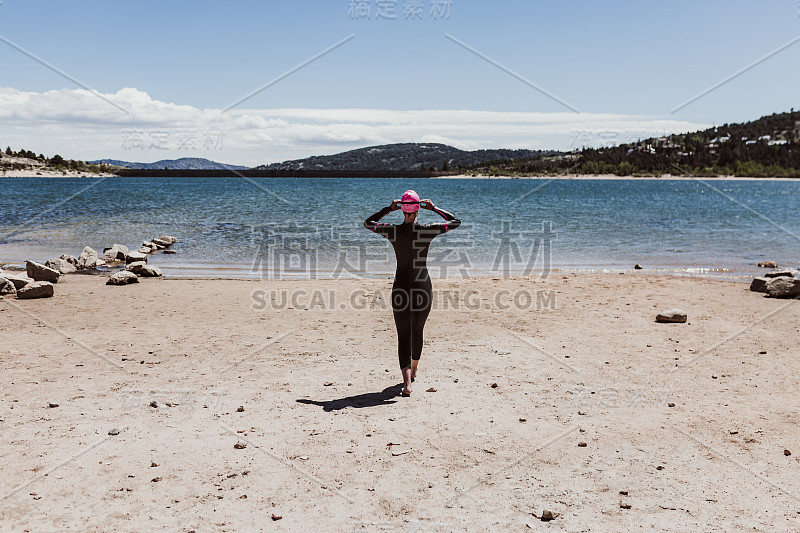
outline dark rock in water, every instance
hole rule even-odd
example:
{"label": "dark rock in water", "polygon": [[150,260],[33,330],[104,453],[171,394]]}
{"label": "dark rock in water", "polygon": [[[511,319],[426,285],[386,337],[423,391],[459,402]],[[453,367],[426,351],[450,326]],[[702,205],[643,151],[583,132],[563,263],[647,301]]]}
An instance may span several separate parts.
{"label": "dark rock in water", "polygon": [[163,251],[164,254],[175,254],[178,253],[174,250],[170,250],[168,249]]}
{"label": "dark rock in water", "polygon": [[44,281],[36,281],[26,285],[17,291],[17,299],[31,299],[52,297],[54,294],[54,287],[50,282]]}
{"label": "dark rock in water", "polygon": [[126,263],[130,264],[134,262],[140,261],[147,262],[147,254],[136,252],[130,252],[126,257]]}
{"label": "dark rock in water", "polygon": [[110,277],[106,284],[109,285],[126,285],[132,283],[138,283],[139,281],[138,277],[132,272],[126,271],[122,271],[114,274]]}
{"label": "dark rock in water", "polygon": [[11,296],[16,296],[17,292],[16,286],[9,280],[4,277],[0,277],[0,295]]}
{"label": "dark rock in water", "polygon": [[35,281],[45,281],[53,283],[57,283],[61,274],[59,271],[38,263],[31,261],[26,261],[26,267],[27,275]]}
{"label": "dark rock in water", "polygon": [[658,313],[656,317],[656,321],[662,323],[684,323],[687,321],[688,317],[687,313],[679,309],[672,309]]}
{"label": "dark rock in water", "polygon": [[129,251],[128,247],[120,244],[113,244],[112,246],[103,250],[102,259],[107,262],[124,261]]}
{"label": "dark rock in water", "polygon": [[767,285],[767,296],[773,298],[785,298],[783,299],[794,298],[800,296],[800,279],[784,277],[773,278]]}
{"label": "dark rock in water", "polygon": [[172,242],[173,241],[158,239],[157,238],[152,240],[153,243],[157,245],[162,247],[166,247],[171,246]]}
{"label": "dark rock in water", "polygon": [[777,270],[765,273],[764,276],[768,278],[785,277],[794,277],[795,271],[790,269],[783,269],[781,270]]}
{"label": "dark rock in water", "polygon": [[770,279],[763,277],[758,277],[753,279],[750,286],[750,290],[754,292],[767,293],[767,286],[770,281]]}
{"label": "dark rock in water", "polygon": [[777,263],[774,261],[763,261],[765,262],[760,262],[758,263],[758,267],[769,268],[777,268]]}
{"label": "dark rock in water", "polygon": [[97,264],[98,256],[96,251],[90,247],[86,246],[83,250],[78,258],[78,262],[77,266],[79,270],[86,269],[90,269],[94,268]]}
{"label": "dark rock in water", "polygon": [[644,268],[641,265],[637,263],[634,267],[634,269],[639,270]]}
{"label": "dark rock in water", "polygon": [[73,273],[77,271],[77,267],[65,259],[59,258],[55,259],[49,260],[44,265],[48,267],[58,271],[62,274],[66,274]]}
{"label": "dark rock in water", "polygon": [[158,238],[158,240],[169,243],[166,245],[170,245],[175,243],[178,242],[178,239],[172,236],[163,235]]}

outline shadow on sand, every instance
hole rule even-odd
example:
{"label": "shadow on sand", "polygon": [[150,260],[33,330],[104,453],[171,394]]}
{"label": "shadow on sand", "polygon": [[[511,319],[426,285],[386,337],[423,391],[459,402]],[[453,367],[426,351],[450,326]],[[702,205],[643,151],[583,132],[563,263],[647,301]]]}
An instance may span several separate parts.
{"label": "shadow on sand", "polygon": [[400,396],[402,388],[402,383],[387,388],[380,392],[367,393],[343,398],[326,401],[318,401],[306,399],[296,399],[297,403],[307,404],[321,406],[325,412],[340,410],[349,407],[357,408],[372,407],[396,403],[395,397]]}

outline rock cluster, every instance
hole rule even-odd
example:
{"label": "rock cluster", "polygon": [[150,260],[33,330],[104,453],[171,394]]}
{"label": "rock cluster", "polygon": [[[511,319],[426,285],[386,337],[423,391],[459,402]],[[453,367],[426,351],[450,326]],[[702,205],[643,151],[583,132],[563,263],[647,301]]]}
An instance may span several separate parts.
{"label": "rock cluster", "polygon": [[138,251],[132,251],[126,246],[117,243],[105,248],[99,257],[97,251],[87,246],[82,251],[79,256],[61,255],[42,264],[34,261],[26,261],[26,275],[8,273],[0,271],[0,297],[15,296],[20,299],[45,298],[54,296],[54,284],[58,283],[61,276],[82,271],[91,271],[103,266],[124,267],[125,269],[114,274],[108,280],[108,285],[123,285],[139,282],[138,277],[161,277],[162,273],[158,267],[147,264],[148,255],[156,251],[173,252],[167,249],[179,240],[174,237],[164,235],[146,242]]}
{"label": "rock cluster", "polygon": [[789,269],[782,269],[766,272],[763,277],[757,277],[752,280],[750,287],[750,291],[764,293],[769,297],[786,299],[800,297],[800,271]]}

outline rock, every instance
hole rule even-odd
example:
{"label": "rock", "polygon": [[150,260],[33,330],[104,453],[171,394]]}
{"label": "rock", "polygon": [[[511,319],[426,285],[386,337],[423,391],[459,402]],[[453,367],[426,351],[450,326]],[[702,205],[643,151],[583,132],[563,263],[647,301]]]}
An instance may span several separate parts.
{"label": "rock", "polygon": [[176,254],[178,253],[174,250],[164,250],[164,252],[162,253],[169,254]]}
{"label": "rock", "polygon": [[493,383],[489,386],[492,388],[497,388],[498,386],[498,384],[497,383]]}
{"label": "rock", "polygon": [[62,274],[66,274],[73,273],[77,271],[77,267],[68,261],[61,258],[49,260],[45,263],[45,266],[52,269],[57,271]]}
{"label": "rock", "polygon": [[158,404],[156,400],[152,400],[149,404],[149,406],[154,408],[158,408]]}
{"label": "rock", "polygon": [[274,512],[271,516],[271,518],[273,521],[277,521],[282,519],[283,517],[280,515],[274,514]]}
{"label": "rock", "polygon": [[769,268],[777,268],[777,265],[775,261],[763,261],[765,262],[760,262],[758,263],[758,267]]}
{"label": "rock", "polygon": [[623,509],[631,509],[631,505],[628,503],[620,501],[620,508]]}
{"label": "rock", "polygon": [[587,443],[585,442],[579,442],[578,445],[578,447],[587,447]]}
{"label": "rock", "polygon": [[550,521],[556,519],[560,514],[556,512],[553,512],[549,510],[544,510],[542,511],[541,520],[544,521]]}
{"label": "rock", "polygon": [[162,481],[162,477],[155,477],[150,481],[156,483]]}
{"label": "rock", "polygon": [[787,449],[784,449],[784,455],[787,456],[791,456],[791,451]]}
{"label": "rock", "polygon": [[139,275],[146,277],[161,277],[162,273],[158,267],[151,265],[146,265],[140,269]]}
{"label": "rock", "polygon": [[120,244],[114,244],[108,248],[104,248],[103,252],[102,259],[108,263],[116,261],[124,261],[129,252],[128,247]]}
{"label": "rock", "polygon": [[154,244],[165,247],[171,246],[172,242],[172,241],[168,240],[164,240],[156,238],[152,240],[153,244]]}
{"label": "rock", "polygon": [[239,412],[244,412],[244,410],[245,410],[243,406],[239,406],[236,411]]}
{"label": "rock", "polygon": [[27,275],[35,281],[45,281],[53,283],[57,283],[61,274],[59,271],[38,263],[31,261],[26,261],[26,267]]}
{"label": "rock", "polygon": [[2,276],[13,284],[17,290],[21,289],[26,285],[35,281],[33,279],[26,276],[6,273],[3,273]]}
{"label": "rock", "polygon": [[142,268],[146,266],[148,264],[143,261],[138,261],[128,264],[125,268],[125,270],[128,271],[135,273],[133,274],[138,274],[141,272]]}
{"label": "rock", "polygon": [[4,277],[0,277],[0,295],[16,296],[17,290],[15,285],[9,280]]}
{"label": "rock", "polygon": [[[175,243],[178,242],[178,239],[172,236],[162,235],[157,239],[164,242],[168,242],[169,244],[170,245]],[[155,243],[155,238],[154,241]]]}
{"label": "rock", "polygon": [[59,406],[59,404],[57,403],[48,403],[48,407],[51,408],[58,408]]}
{"label": "rock", "polygon": [[26,284],[25,286],[17,291],[17,299],[31,299],[52,297],[54,294],[54,287],[50,282],[44,281],[36,281]]}
{"label": "rock", "polygon": [[795,270],[789,269],[783,269],[781,270],[776,270],[764,273],[764,276],[768,278],[785,277],[794,277]]}
{"label": "rock", "polygon": [[656,317],[656,321],[662,323],[685,323],[688,317],[687,313],[679,309],[672,309],[658,313]]}
{"label": "rock", "polygon": [[245,449],[247,446],[247,444],[242,442],[237,442],[234,446],[235,449]]}
{"label": "rock", "polygon": [[139,281],[137,276],[132,272],[126,271],[122,271],[114,274],[109,278],[106,284],[109,285],[124,285],[132,283],[138,283]]}
{"label": "rock", "polygon": [[153,252],[154,250],[155,249],[145,246],[143,246],[138,249],[138,253],[145,254],[149,254]]}
{"label": "rock", "polygon": [[634,267],[634,269],[639,270],[644,268],[641,265],[637,263]]}
{"label": "rock", "polygon": [[78,258],[78,262],[77,266],[79,270],[89,269],[96,268],[98,256],[96,251],[90,247],[86,246],[83,250]]}
{"label": "rock", "polygon": [[121,431],[117,428],[112,428],[108,433],[108,435],[115,436],[113,435],[118,435],[120,432]]}
{"label": "rock", "polygon": [[74,256],[66,254],[59,255],[59,259],[62,259],[77,267],[78,263],[78,259]]}
{"label": "rock", "polygon": [[426,392],[433,393],[433,392],[437,392],[438,391],[434,388],[432,387],[428,389],[427,388]]}
{"label": "rock", "polygon": [[147,254],[136,252],[130,252],[126,257],[126,263],[128,264],[139,261],[147,262]]}
{"label": "rock", "polygon": [[771,279],[764,277],[757,277],[752,280],[750,287],[750,290],[754,292],[767,293],[767,286]]}
{"label": "rock", "polygon": [[773,298],[794,298],[800,295],[800,279],[783,277],[779,277],[771,279],[767,286],[767,296]]}

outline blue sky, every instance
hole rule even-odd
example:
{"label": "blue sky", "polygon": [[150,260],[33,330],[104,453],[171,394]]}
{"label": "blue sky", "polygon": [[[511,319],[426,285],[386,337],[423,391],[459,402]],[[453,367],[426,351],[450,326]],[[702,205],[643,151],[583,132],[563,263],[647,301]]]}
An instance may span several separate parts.
{"label": "blue sky", "polygon": [[[800,35],[799,1],[671,1],[499,2],[451,0],[448,17],[432,17],[432,0],[422,0],[422,19],[404,20],[404,12],[413,0],[392,1],[397,20],[376,19],[380,0],[369,0],[370,16],[356,19],[349,13],[352,0],[220,2],[2,0],[0,7],[0,35],[130,110],[127,114],[96,97],[97,111],[86,102],[66,110],[81,87],[0,41],[0,87],[6,88],[0,111],[0,143],[79,158],[112,157],[143,161],[188,155],[251,164],[344,150],[381,142],[448,141],[466,148],[497,146],[574,149],[578,137],[597,144],[610,137],[602,131],[619,132],[612,139],[624,140],[640,131],[673,131],[746,120],[800,106],[800,41],[673,114],[672,109]],[[350,35],[354,38],[245,102],[216,123],[208,113],[221,109]],[[223,147],[179,151],[175,124],[201,138],[214,123],[225,133]],[[496,113],[499,121],[455,121],[447,128],[448,117],[440,115],[438,129],[427,128],[424,110]],[[579,110],[579,115],[445,37],[447,33]],[[156,149],[129,149],[123,129],[150,138],[153,130],[169,132],[169,141]],[[333,118],[286,111],[372,109],[381,120],[350,120],[345,112]],[[141,108],[125,99],[152,100]],[[413,121],[406,115],[380,112],[415,112]],[[547,116],[557,125],[548,134]],[[504,129],[513,115],[515,127]],[[174,122],[157,120],[163,114]]]}

